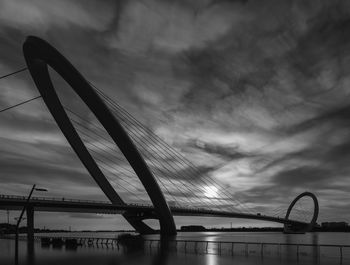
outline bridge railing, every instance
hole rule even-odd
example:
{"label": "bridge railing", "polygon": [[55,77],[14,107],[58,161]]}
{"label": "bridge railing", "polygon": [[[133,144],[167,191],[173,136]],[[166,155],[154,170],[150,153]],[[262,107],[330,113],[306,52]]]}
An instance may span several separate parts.
{"label": "bridge railing", "polygon": [[[77,199],[71,199],[63,197],[52,197],[34,196],[36,197],[31,197],[30,201],[43,201],[62,202],[82,203],[99,204],[107,204],[112,205],[112,203],[108,201],[89,200]],[[0,199],[26,200],[27,198],[26,196],[12,195],[1,195],[0,193]],[[126,204],[132,206],[152,207],[154,207],[152,205],[142,204],[130,203]],[[119,204],[115,204],[113,205],[117,205]],[[121,204],[119,205],[123,205],[125,204]]]}
{"label": "bridge railing", "polygon": [[[54,197],[50,197],[36,196],[31,198],[31,201],[42,201],[63,202],[81,203],[100,204],[106,204],[113,205],[108,201],[88,200],[76,199],[72,199],[61,197],[63,198]],[[185,210],[193,212],[197,211],[198,212],[204,211],[214,213],[216,212],[213,210],[206,209],[202,208],[198,208],[186,206],[170,206],[171,209],[178,210]],[[26,196],[12,195],[6,195],[0,194],[0,199],[17,200],[26,200],[27,198]],[[153,205],[147,204],[131,203],[126,204],[129,206],[131,206],[147,208],[153,208]],[[121,206],[124,204],[120,204]]]}
{"label": "bridge railing", "polygon": [[[65,201],[69,202],[88,203],[96,203],[107,204],[111,204],[110,202],[106,201],[91,200],[73,199],[69,199],[62,197],[63,198],[53,197],[34,196],[36,197],[31,197],[31,201],[36,201],[40,200],[47,201]],[[27,198],[26,196],[12,195],[1,195],[0,193],[0,199],[11,199],[26,200]]]}
{"label": "bridge railing", "polygon": [[[33,202],[37,201],[60,202],[75,203],[96,204],[113,205],[118,206],[118,204],[112,204],[108,201],[89,200],[75,199],[52,197],[42,197],[36,196],[31,198],[32,203]],[[201,207],[197,208],[189,206],[182,206],[174,205],[170,207],[172,211],[178,211],[194,213],[196,212],[201,213],[212,214],[214,215],[219,213],[224,215],[225,213],[230,214],[230,212],[227,212],[218,210],[206,209]],[[0,194],[0,199],[11,200],[21,200],[25,201],[27,198],[26,196],[10,195],[6,195]],[[154,209],[153,205],[147,204],[131,203],[127,203],[127,206],[136,207],[134,208]],[[256,216],[269,217],[265,215],[261,215],[257,213]],[[275,217],[275,219],[282,220],[285,218]],[[126,206],[123,204],[119,204],[119,206]],[[254,216],[254,214],[246,214],[249,215]]]}

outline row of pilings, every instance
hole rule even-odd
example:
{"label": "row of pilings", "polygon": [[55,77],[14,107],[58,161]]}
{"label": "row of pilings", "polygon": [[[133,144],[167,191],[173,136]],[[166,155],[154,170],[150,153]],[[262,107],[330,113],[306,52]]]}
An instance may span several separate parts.
{"label": "row of pilings", "polygon": [[115,238],[81,237],[42,236],[35,236],[35,240],[41,242],[43,247],[52,247],[57,248],[65,246],[67,248],[87,247],[104,248],[109,248],[126,251],[142,250],[151,252],[158,251],[166,246],[167,251],[187,253],[202,254],[229,255],[262,256],[273,256],[295,255],[296,258],[311,257],[319,260],[331,253],[329,257],[338,258],[341,260],[350,260],[350,245],[330,244],[310,244],[258,242],[233,242],[201,240],[171,240],[149,239],[129,234],[125,234]]}

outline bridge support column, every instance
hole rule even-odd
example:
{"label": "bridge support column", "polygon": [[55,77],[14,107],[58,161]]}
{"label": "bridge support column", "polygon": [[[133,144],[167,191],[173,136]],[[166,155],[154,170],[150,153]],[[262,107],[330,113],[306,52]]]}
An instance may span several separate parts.
{"label": "bridge support column", "polygon": [[[150,219],[158,219],[159,221],[157,214],[154,212],[140,212],[128,211],[123,214],[124,217],[135,229],[137,231],[141,234],[145,235],[146,234],[154,234],[158,232],[156,231],[143,222],[143,220]],[[167,229],[162,229],[162,227],[160,227],[160,232],[162,236],[172,236],[176,234],[176,229],[175,232],[172,232]],[[162,226],[162,223],[160,223],[160,226]]]}
{"label": "bridge support column", "polygon": [[123,215],[129,223],[131,225],[135,228],[136,231],[143,235],[152,234],[158,233],[157,232],[147,225],[140,219],[135,218],[131,218],[128,216]]}
{"label": "bridge support column", "polygon": [[34,247],[34,207],[30,205],[26,207],[27,223],[27,239],[29,253]]}

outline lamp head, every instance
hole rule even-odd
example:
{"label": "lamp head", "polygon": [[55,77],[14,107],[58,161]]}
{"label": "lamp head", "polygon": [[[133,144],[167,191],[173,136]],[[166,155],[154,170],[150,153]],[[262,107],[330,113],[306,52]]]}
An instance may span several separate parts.
{"label": "lamp head", "polygon": [[44,188],[35,188],[36,191],[40,191],[47,192],[48,190]]}

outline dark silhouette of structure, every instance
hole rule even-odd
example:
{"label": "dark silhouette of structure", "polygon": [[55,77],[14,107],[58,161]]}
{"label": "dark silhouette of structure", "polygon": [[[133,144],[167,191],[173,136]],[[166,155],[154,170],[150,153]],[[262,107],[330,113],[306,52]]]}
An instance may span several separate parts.
{"label": "dark silhouette of structure", "polygon": [[33,36],[29,36],[24,43],[23,50],[27,65],[33,79],[45,103],[61,130],[76,153],[90,174],[94,179],[111,202],[117,204],[124,203],[120,196],[115,191],[97,165],[78,134],[67,115],[58,97],[48,72],[48,65],[52,67],[72,88],[76,93],[90,109],[108,133],[128,161],[145,188],[154,206],[154,212],[145,214],[141,212],[129,211],[123,214],[126,219],[135,229],[141,233],[152,233],[153,229],[146,225],[142,220],[147,219],[159,219],[162,235],[176,235],[176,229],[172,214],[159,186],[150,170],[134,144],[118,121],[88,82],[72,64],[52,46],[42,39]]}
{"label": "dark silhouette of structure", "polygon": [[[155,178],[135,145],[120,123],[89,83],[71,63],[53,47],[45,41],[39,38],[31,36],[26,39],[23,46],[24,56],[33,79],[47,107],[78,157],[112,204],[90,203],[79,203],[71,201],[32,201],[32,207],[38,210],[65,211],[69,209],[82,212],[86,209],[94,212],[102,209],[121,212],[126,219],[141,235],[156,232],[142,221],[146,219],[158,219],[160,224],[160,231],[162,235],[172,236],[176,234],[176,230],[173,215],[185,215],[241,218],[271,221],[285,224],[285,229],[308,231],[315,225],[318,214],[318,205],[316,197],[311,193],[307,192],[300,195],[291,203],[285,218],[274,217],[258,214],[254,214],[180,207],[169,207],[161,190]],[[72,88],[93,113],[121,151],[140,180],[151,200],[153,206],[137,205],[126,204],[113,188],[89,152],[65,111],[55,90],[48,72],[48,65],[52,67]],[[291,210],[296,202],[303,196],[309,196],[313,198],[315,203],[315,212],[311,224],[288,219]],[[6,200],[3,205],[8,209],[22,204],[20,200],[10,202]],[[0,197],[0,207],[2,202]]]}
{"label": "dark silhouette of structure", "polygon": [[[150,214],[155,210],[152,205],[130,204],[123,203],[119,204],[113,204],[106,202],[88,201],[84,201],[67,199],[63,200],[59,198],[48,198],[32,197],[32,198],[29,204],[35,211],[61,212],[101,213],[104,214],[120,214],[126,211],[142,212]],[[254,214],[216,210],[205,209],[201,208],[181,207],[171,206],[170,208],[173,215],[178,216],[199,216],[216,217],[235,218],[250,219],[274,222],[285,224],[290,224],[293,226],[298,226],[303,227],[309,224],[301,221],[300,221],[265,215]],[[21,208],[25,202],[25,197],[19,196],[0,195],[0,209],[17,210]]]}
{"label": "dark silhouette of structure", "polygon": [[317,222],[317,220],[319,212],[319,206],[317,198],[313,193],[309,192],[303,192],[294,199],[288,208],[285,218],[287,221],[289,217],[292,210],[294,206],[301,198],[305,197],[309,197],[313,200],[314,204],[314,211],[312,219],[309,224],[296,224],[286,223],[284,226],[284,232],[289,233],[300,232],[302,233],[310,231],[314,228]]}

